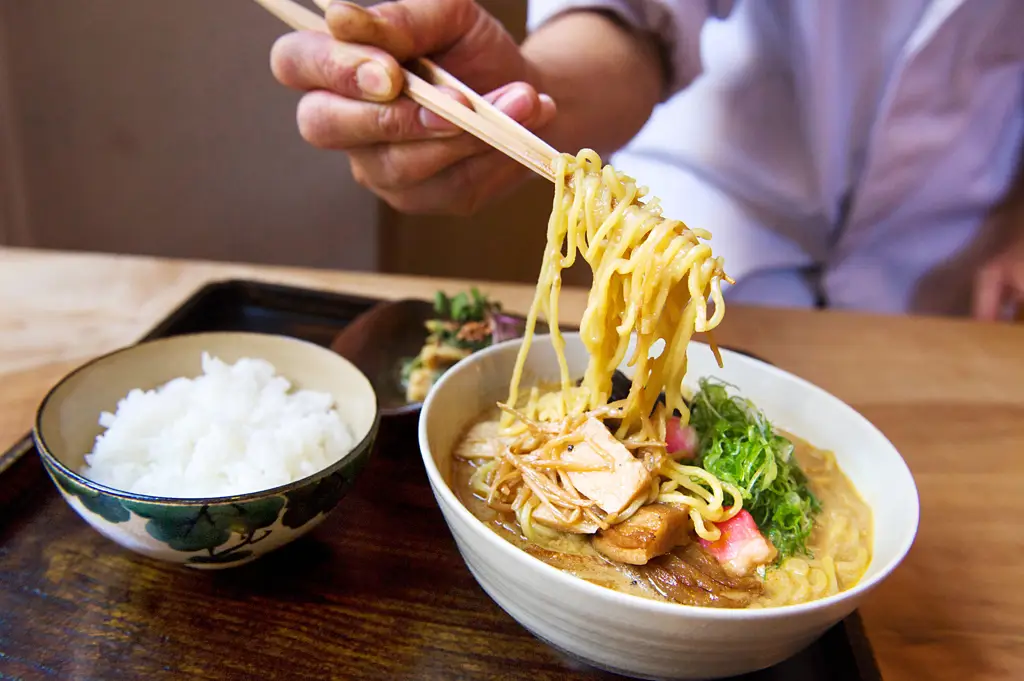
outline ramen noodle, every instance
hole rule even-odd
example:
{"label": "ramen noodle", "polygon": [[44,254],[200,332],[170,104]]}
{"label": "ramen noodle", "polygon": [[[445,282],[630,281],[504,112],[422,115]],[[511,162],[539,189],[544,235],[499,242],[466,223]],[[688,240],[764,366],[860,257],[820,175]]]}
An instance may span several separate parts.
{"label": "ramen noodle", "polygon": [[[870,562],[871,514],[831,455],[776,430],[758,408],[725,385],[707,378],[693,395],[684,388],[689,340],[695,332],[711,333],[725,316],[722,282],[730,282],[720,257],[712,255],[708,233],[663,216],[657,199],[645,200],[646,190],[587,150],[574,157],[563,155],[555,163],[556,187],[540,275],[505,401],[468,431],[453,458],[453,484],[466,506],[493,530],[538,558],[588,580],[626,592],[680,603],[721,607],[762,607],[804,602],[849,588],[859,580]],[[539,318],[558,322],[562,270],[572,266],[581,257],[594,277],[579,333],[589,357],[583,377],[572,377],[564,355],[565,341],[554,322],[549,327],[560,373],[554,385],[523,385],[523,371]],[[624,364],[631,369],[631,379],[616,370]]]}

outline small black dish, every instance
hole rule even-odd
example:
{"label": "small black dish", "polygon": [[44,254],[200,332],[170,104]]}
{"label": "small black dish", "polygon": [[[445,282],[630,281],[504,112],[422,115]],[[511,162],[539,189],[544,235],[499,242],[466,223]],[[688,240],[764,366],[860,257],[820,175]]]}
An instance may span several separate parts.
{"label": "small black dish", "polygon": [[418,355],[427,338],[426,322],[434,316],[434,307],[430,301],[411,299],[381,302],[359,316],[337,334],[330,345],[331,349],[355,364],[369,379],[377,395],[382,418],[402,417],[419,412],[422,403],[407,401],[401,378],[402,361]]}

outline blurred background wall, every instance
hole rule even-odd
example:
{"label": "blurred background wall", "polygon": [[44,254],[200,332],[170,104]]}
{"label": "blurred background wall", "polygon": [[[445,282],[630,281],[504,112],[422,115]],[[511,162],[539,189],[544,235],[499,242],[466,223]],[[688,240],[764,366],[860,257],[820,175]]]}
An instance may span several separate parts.
{"label": "blurred background wall", "polygon": [[[96,250],[178,257],[526,281],[536,279],[551,191],[539,180],[471,219],[400,216],[353,182],[344,155],[311,149],[299,138],[293,118],[298,95],[279,86],[269,73],[268,56],[272,42],[287,29],[250,0],[64,0],[57,5],[23,0],[0,1],[0,243],[45,248]],[[523,36],[525,0],[486,0],[482,3],[498,15],[517,36]]]}

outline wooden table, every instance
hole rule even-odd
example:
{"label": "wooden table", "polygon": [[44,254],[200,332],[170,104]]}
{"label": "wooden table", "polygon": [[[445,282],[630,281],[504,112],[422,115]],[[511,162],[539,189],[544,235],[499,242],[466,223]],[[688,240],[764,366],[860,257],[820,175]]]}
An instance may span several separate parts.
{"label": "wooden table", "polygon": [[[718,337],[721,342],[741,346],[821,386],[853,405],[882,429],[907,459],[921,491],[922,521],[917,543],[903,566],[871,597],[861,613],[886,681],[932,681],[978,679],[1024,679],[1024,470],[1024,328],[955,320],[896,318],[834,313],[732,308]],[[436,288],[464,289],[464,282],[83,254],[48,253],[0,248],[0,450],[25,434],[42,393],[66,371],[90,357],[133,341],[200,285],[211,280],[244,277],[384,297],[425,296]],[[487,284],[483,287],[513,310],[524,310],[531,296],[531,287]],[[577,322],[585,301],[584,291],[565,291],[562,322]],[[0,678],[4,678],[4,643],[0,637]],[[316,642],[315,631],[294,634]],[[519,630],[506,623],[498,625],[511,635]],[[551,678],[540,664],[537,678]],[[52,571],[69,570],[68,565],[50,565]],[[69,649],[68,656],[90,654]]]}

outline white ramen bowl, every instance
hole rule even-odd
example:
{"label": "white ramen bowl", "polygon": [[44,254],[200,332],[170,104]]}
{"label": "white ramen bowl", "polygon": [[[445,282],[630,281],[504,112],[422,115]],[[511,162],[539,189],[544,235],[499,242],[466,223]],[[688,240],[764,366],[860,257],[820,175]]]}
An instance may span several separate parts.
{"label": "white ramen bowl", "polygon": [[[834,451],[838,462],[874,513],[873,560],[859,585],[829,598],[798,605],[750,610],[725,610],[659,602],[618,592],[584,581],[537,560],[498,536],[468,511],[449,487],[451,453],[463,433],[482,412],[507,397],[507,388],[521,340],[512,340],[478,352],[446,372],[425,401],[419,425],[419,441],[430,484],[464,560],[481,587],[499,605],[530,632],[547,643],[598,668],[645,679],[705,679],[737,675],[772,666],[800,651],[857,608],[867,594],[896,568],[913,544],[920,516],[916,484],[900,455],[880,431],[851,407],[814,385],[765,363],[723,349],[724,368],[719,368],[706,344],[690,344],[687,384],[693,388],[700,377],[714,376],[733,384],[775,423],[818,447]],[[537,336],[526,363],[522,384],[556,380],[559,374],[553,347],[548,336]],[[574,378],[583,375],[588,357],[578,334],[566,334],[565,355]]]}

